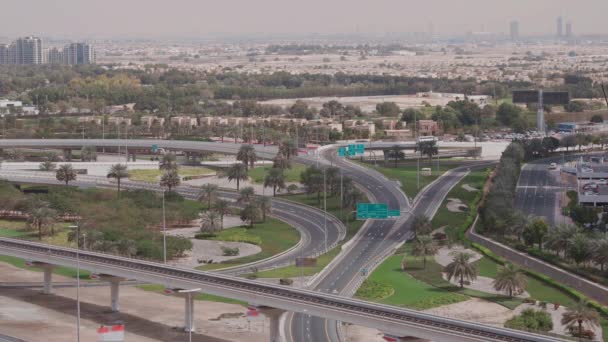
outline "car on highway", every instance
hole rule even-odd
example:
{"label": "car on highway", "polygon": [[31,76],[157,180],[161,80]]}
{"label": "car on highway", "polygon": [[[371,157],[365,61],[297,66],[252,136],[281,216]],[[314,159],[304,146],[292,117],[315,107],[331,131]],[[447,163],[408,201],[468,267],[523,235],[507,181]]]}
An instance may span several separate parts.
{"label": "car on highway", "polygon": [[608,184],[608,180],[604,179],[600,179],[596,182],[601,185],[605,185]]}
{"label": "car on highway", "polygon": [[593,191],[585,191],[583,194],[587,196],[591,196],[598,195],[598,193]]}
{"label": "car on highway", "polygon": [[555,163],[551,163],[549,166],[549,170],[553,170],[557,169],[557,164]]}
{"label": "car on highway", "polygon": [[599,185],[596,183],[588,183],[583,185],[583,190],[587,190],[598,189]]}
{"label": "car on highway", "polygon": [[586,173],[592,173],[593,171],[593,169],[588,167],[582,167],[581,172]]}

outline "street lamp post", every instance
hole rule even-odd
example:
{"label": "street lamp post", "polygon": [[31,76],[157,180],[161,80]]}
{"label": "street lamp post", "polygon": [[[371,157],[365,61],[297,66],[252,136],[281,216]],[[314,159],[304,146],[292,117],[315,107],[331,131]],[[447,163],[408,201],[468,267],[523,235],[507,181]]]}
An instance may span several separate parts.
{"label": "street lamp post", "polygon": [[80,240],[80,225],[72,225],[67,228],[75,229],[76,231],[77,251],[76,249],[77,269],[76,277],[77,283],[76,291],[77,309],[77,342],[80,342],[80,301],[79,297],[80,277],[80,264],[79,260]]}
{"label": "street lamp post", "polygon": [[193,288],[195,289],[191,289],[179,290],[178,293],[186,293],[188,297],[188,322],[189,342],[193,341],[192,340],[192,334],[193,318],[193,314],[192,293],[200,292],[202,288]]}
{"label": "street lamp post", "polygon": [[163,186],[162,191],[162,209],[163,229],[163,260],[166,265],[167,260],[166,255],[166,229],[165,200],[165,191]]}

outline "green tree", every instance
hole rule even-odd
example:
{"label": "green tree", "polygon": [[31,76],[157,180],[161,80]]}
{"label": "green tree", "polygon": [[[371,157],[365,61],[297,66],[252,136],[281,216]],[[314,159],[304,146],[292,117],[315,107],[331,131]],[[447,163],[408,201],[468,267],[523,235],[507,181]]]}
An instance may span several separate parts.
{"label": "green tree", "polygon": [[[57,213],[54,209],[49,208],[47,203],[41,203],[41,205],[37,205],[31,208],[28,212],[28,223],[31,227],[36,229],[38,232],[38,239],[42,241],[43,231],[48,228],[52,228],[57,219]],[[50,235],[54,235],[54,230],[52,230]]]}
{"label": "green tree", "polygon": [[255,195],[255,191],[253,187],[249,186],[245,187],[239,191],[239,198],[237,199],[237,203],[242,204],[251,204],[253,201]]}
{"label": "green tree", "polygon": [[236,180],[236,182],[237,188],[236,186],[237,192],[240,188],[240,181],[249,179],[248,178],[246,166],[241,163],[236,163],[234,164],[233,164],[227,169],[226,174],[228,178],[229,182]]}
{"label": "green tree", "polygon": [[424,236],[419,236],[414,245],[412,251],[412,255],[423,258],[424,269],[426,269],[426,257],[435,255],[438,251],[439,247],[435,241],[431,237],[427,235],[422,235]]}
{"label": "green tree", "polygon": [[563,252],[565,257],[570,246],[571,240],[572,242],[572,237],[581,232],[581,228],[576,225],[570,224],[561,224],[551,228],[547,237],[545,245],[548,249],[554,251],[559,255],[560,252]]}
{"label": "green tree", "polygon": [[320,169],[313,166],[311,166],[301,173],[301,182],[304,186],[307,194],[317,193],[317,201],[319,205],[321,202],[321,192],[325,191],[325,187],[323,173]]}
{"label": "green tree", "polygon": [[547,150],[551,152],[554,152],[560,146],[560,142],[557,138],[553,137],[544,137],[542,140],[542,146]]}
{"label": "green tree", "polygon": [[285,157],[284,153],[278,152],[274,159],[273,160],[273,168],[275,168],[283,170],[291,168],[291,163],[289,159]]}
{"label": "green tree", "polygon": [[523,233],[524,239],[529,243],[538,243],[539,249],[542,250],[543,243],[543,239],[548,232],[548,225],[541,219],[536,219],[531,225],[527,226]]}
{"label": "green tree", "polygon": [[452,262],[444,267],[444,271],[447,275],[449,280],[455,279],[459,279],[460,287],[463,288],[465,279],[469,281],[476,280],[477,276],[477,269],[475,265],[469,262],[472,256],[470,253],[462,252],[455,255]]}
{"label": "green tree", "polygon": [[273,197],[276,197],[276,190],[285,188],[285,178],[284,174],[283,169],[273,167],[273,168],[269,170],[264,180],[264,187],[273,187]]}
{"label": "green tree", "polygon": [[429,235],[432,231],[432,225],[430,220],[427,216],[421,215],[416,215],[413,220],[412,223],[412,229],[414,232],[414,239],[418,239],[419,234],[420,235]]}
{"label": "green tree", "polygon": [[230,202],[226,200],[220,199],[219,199],[214,202],[213,207],[213,211],[217,212],[220,216],[220,223],[222,230],[223,228],[223,224],[224,216],[229,214],[230,212]]}
{"label": "green tree", "polygon": [[568,308],[567,307],[567,312],[563,313],[561,323],[570,327],[577,327],[578,335],[581,336],[583,332],[583,325],[587,324],[590,326],[595,327],[599,326],[599,315],[596,311],[589,307],[587,302],[583,301],[580,301],[573,306]]}
{"label": "green tree", "polygon": [[566,151],[569,151],[569,148],[574,147],[577,145],[577,139],[575,135],[567,135],[563,137],[560,143],[561,146],[566,148]]}
{"label": "green tree", "polygon": [[255,151],[255,149],[253,145],[241,145],[237,154],[236,158],[237,160],[242,162],[245,167],[246,171],[247,170],[254,167],[254,163],[255,163],[257,159],[257,155]]}
{"label": "green tree", "polygon": [[599,114],[595,114],[590,118],[590,122],[595,123],[603,123],[604,121],[603,116]]}
{"label": "green tree", "polygon": [[198,195],[198,200],[202,202],[207,202],[207,208],[211,209],[212,202],[216,200],[218,195],[219,186],[215,184],[208,183],[201,186],[201,190]]}
{"label": "green tree", "polygon": [[71,164],[63,164],[57,169],[56,174],[56,179],[65,183],[66,187],[68,185],[70,181],[72,181],[76,180],[77,176],[76,172],[73,168]]}
{"label": "green tree", "polygon": [[399,160],[403,160],[405,158],[405,154],[402,150],[402,148],[398,145],[394,145],[387,151],[391,159],[392,158],[394,162],[394,167],[397,168],[397,163]]}
{"label": "green tree", "polygon": [[288,160],[290,160],[292,156],[297,156],[298,154],[298,148],[292,139],[287,138],[287,139],[282,140],[279,144],[279,149],[278,153],[282,154]]}
{"label": "green tree", "polygon": [[376,105],[376,110],[380,116],[387,116],[396,117],[400,114],[400,109],[396,103],[392,102],[383,102]]}
{"label": "green tree", "polygon": [[259,196],[254,201],[255,205],[259,208],[262,215],[262,222],[265,222],[266,220],[267,215],[270,215],[272,211],[272,202],[270,198],[265,196]]}
{"label": "green tree", "polygon": [[522,114],[521,108],[515,105],[507,103],[502,103],[499,107],[496,114],[496,118],[499,123],[505,126],[510,126],[518,119],[519,119]]}
{"label": "green tree", "polygon": [[181,179],[177,172],[178,171],[174,169],[172,170],[165,171],[161,177],[160,181],[160,185],[163,187],[167,187],[170,192],[174,187],[175,187],[180,185],[181,181]]}
{"label": "green tree", "polygon": [[107,178],[113,178],[117,180],[117,192],[120,197],[120,193],[121,179],[123,178],[127,178],[129,177],[129,173],[126,165],[118,163],[119,164],[116,164],[112,165],[107,175]]}
{"label": "green tree", "polygon": [[84,162],[96,161],[97,159],[97,154],[96,147],[94,146],[83,146],[81,150],[81,160]]}
{"label": "green tree", "polygon": [[260,209],[256,204],[252,203],[245,206],[241,211],[240,215],[240,219],[244,222],[249,222],[249,228],[253,228],[254,223],[258,221],[261,217],[261,213]]}
{"label": "green tree", "polygon": [[591,258],[592,254],[592,248],[591,243],[588,237],[583,233],[575,233],[570,239],[568,243],[567,255],[578,265],[587,262]]}
{"label": "green tree", "polygon": [[417,143],[416,151],[419,152],[423,155],[426,155],[429,159],[429,161],[431,161],[433,156],[434,155],[438,154],[438,149],[437,145],[435,141],[422,141]]}
{"label": "green tree", "polygon": [[509,263],[501,267],[493,281],[493,285],[495,290],[503,292],[507,292],[509,297],[513,297],[514,294],[519,294],[523,292],[527,284],[527,281],[525,276],[523,270],[517,267]]}
{"label": "green tree", "polygon": [[213,211],[208,211],[201,214],[201,221],[200,232],[209,232],[213,233],[222,229],[221,220],[220,216],[217,212]]}
{"label": "green tree", "polygon": [[160,160],[159,163],[159,169],[165,171],[177,170],[178,166],[177,162],[176,155],[170,152],[167,152],[162,155]]}

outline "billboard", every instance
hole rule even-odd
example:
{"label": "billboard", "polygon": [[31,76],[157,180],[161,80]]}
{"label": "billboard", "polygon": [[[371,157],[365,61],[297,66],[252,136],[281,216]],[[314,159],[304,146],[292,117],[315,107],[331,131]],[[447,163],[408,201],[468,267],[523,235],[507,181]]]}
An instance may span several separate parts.
{"label": "billboard", "polygon": [[[543,103],[549,105],[567,105],[570,101],[569,93],[565,91],[543,91]],[[539,90],[514,90],[513,93],[513,103],[520,103],[524,104],[531,103],[539,103]]]}

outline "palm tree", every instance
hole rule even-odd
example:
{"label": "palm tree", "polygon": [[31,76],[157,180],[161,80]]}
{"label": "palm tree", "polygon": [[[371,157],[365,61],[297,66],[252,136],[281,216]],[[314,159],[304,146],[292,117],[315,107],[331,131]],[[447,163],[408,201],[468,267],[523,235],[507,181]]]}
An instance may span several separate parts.
{"label": "palm tree", "polygon": [[604,271],[604,267],[608,262],[608,238],[603,238],[594,242],[593,247],[593,251],[592,258],[595,263],[599,264],[602,272]]}
{"label": "palm tree", "polygon": [[273,168],[269,170],[269,171],[264,180],[264,187],[273,187],[273,197],[276,197],[276,192],[277,188],[281,189],[285,188],[285,178],[284,174],[283,169],[277,168]]}
{"label": "palm tree", "polygon": [[454,256],[453,261],[444,268],[444,272],[446,272],[449,280],[455,279],[459,278],[460,287],[463,288],[465,279],[472,281],[477,278],[477,269],[475,265],[469,262],[472,256],[470,253],[460,252]]}
{"label": "palm tree", "polygon": [[130,239],[122,239],[117,242],[116,246],[118,253],[127,257],[131,257],[137,254],[137,245],[135,241]]}
{"label": "palm tree", "polygon": [[580,301],[573,306],[567,309],[566,313],[563,313],[561,323],[568,326],[572,328],[576,325],[578,328],[578,335],[580,336],[583,331],[583,324],[585,323],[593,327],[599,326],[599,316],[597,312],[589,307],[587,301]]}
{"label": "palm tree", "polygon": [[107,178],[113,178],[117,180],[117,190],[119,197],[120,195],[121,178],[127,178],[129,175],[129,173],[126,165],[118,163],[119,164],[116,164],[112,165],[107,175]]}
{"label": "palm tree", "polygon": [[212,202],[217,199],[218,192],[219,188],[219,186],[215,184],[208,183],[201,186],[201,191],[200,191],[198,196],[198,200],[202,202],[207,202],[207,208],[210,209],[211,207]]}
{"label": "palm tree", "polygon": [[418,235],[427,235],[431,233],[432,231],[432,227],[431,222],[427,216],[421,215],[416,215],[413,220],[412,224],[412,228],[414,232],[414,238],[417,239]]}
{"label": "palm tree", "polygon": [[213,211],[217,213],[220,217],[220,226],[223,230],[223,222],[224,216],[230,213],[230,202],[226,200],[221,199],[217,199],[213,205]]}
{"label": "palm tree", "polygon": [[227,171],[227,176],[230,183],[232,180],[236,180],[237,188],[237,192],[239,189],[241,180],[245,180],[248,178],[247,171],[246,167],[242,164],[240,163],[236,163],[229,167]]}
{"label": "palm tree", "polygon": [[290,160],[285,157],[283,153],[280,152],[279,151],[273,160],[273,168],[277,168],[283,170],[291,168],[291,164]]}
{"label": "palm tree", "polygon": [[257,160],[257,156],[254,148],[253,145],[241,145],[238,152],[237,153],[236,159],[244,164],[246,169],[250,168],[249,167],[253,168],[254,166],[255,161]]}
{"label": "palm tree", "polygon": [[207,211],[201,215],[201,223],[200,230],[203,232],[214,232],[222,229],[223,228],[220,222],[220,216],[217,212],[213,211]]}
{"label": "palm tree", "polygon": [[239,191],[239,198],[237,199],[237,203],[242,204],[248,204],[252,202],[254,195],[255,197],[255,192],[254,188],[249,186],[250,187],[245,187]]}
{"label": "palm tree", "polygon": [[[43,230],[46,228],[51,227],[51,229],[57,218],[57,212],[46,205],[48,204],[42,204],[44,205],[33,207],[28,211],[28,224],[32,227],[38,230],[38,234],[39,240],[42,240]],[[52,230],[50,235],[54,235],[54,230]]]}
{"label": "palm tree", "polygon": [[520,211],[515,211],[510,217],[508,221],[509,228],[508,229],[509,233],[517,236],[518,241],[521,241],[522,234],[525,229],[530,223],[534,221],[535,217],[532,215],[527,215]]}
{"label": "palm tree", "polygon": [[508,293],[509,297],[513,297],[513,294],[518,294],[523,292],[527,284],[527,281],[524,275],[523,270],[513,265],[514,264],[507,263],[498,272],[496,277],[493,282],[494,289],[498,291],[505,291]]}
{"label": "palm tree", "polygon": [[56,179],[60,181],[65,182],[66,187],[70,181],[72,181],[76,180],[77,176],[77,175],[71,164],[64,164],[59,167],[56,172]]}
{"label": "palm tree", "polygon": [[292,140],[288,138],[283,140],[283,141],[279,143],[279,152],[287,158],[287,160],[290,160],[292,156],[297,156],[298,153],[298,149],[296,145],[293,140]]}
{"label": "palm tree", "polygon": [[262,222],[266,222],[266,216],[271,214],[272,206],[272,202],[270,198],[265,196],[260,196],[259,198],[258,196],[254,202],[256,206],[258,206],[262,215]]}
{"label": "palm tree", "polygon": [[397,168],[397,162],[400,160],[404,159],[405,156],[403,152],[401,147],[399,145],[395,145],[390,148],[389,152],[394,161],[394,167]]}
{"label": "palm tree", "polygon": [[180,185],[181,181],[180,177],[177,172],[176,170],[171,170],[164,172],[164,173],[161,177],[160,181],[160,185],[163,187],[167,187],[170,192],[174,187],[175,187]]}
{"label": "palm tree", "polygon": [[53,162],[49,160],[46,160],[39,165],[39,170],[44,171],[51,171],[55,170],[56,166],[57,165]]}
{"label": "palm tree", "polygon": [[252,228],[255,222],[258,221],[261,215],[260,209],[254,204],[253,203],[244,207],[241,211],[240,216],[241,220],[245,222],[249,222],[249,227]]}
{"label": "palm tree", "polygon": [[587,235],[581,232],[582,233],[576,233],[569,241],[569,246],[566,254],[573,260],[575,261],[576,265],[587,262],[592,256],[592,251],[591,242]]}
{"label": "palm tree", "polygon": [[422,256],[423,258],[424,269],[426,269],[426,257],[434,255],[438,251],[439,247],[433,239],[429,235],[425,235],[419,237],[416,241],[413,247],[412,254],[418,257]]}
{"label": "palm tree", "polygon": [[560,224],[560,225],[552,227],[549,232],[546,243],[546,247],[551,250],[556,252],[559,256],[561,250],[565,255],[570,246],[571,240],[574,235],[581,232],[581,228],[575,225],[569,224]]}
{"label": "palm tree", "polygon": [[163,154],[159,162],[159,169],[162,170],[167,171],[176,170],[178,169],[178,165],[177,163],[175,154],[168,152]]}

